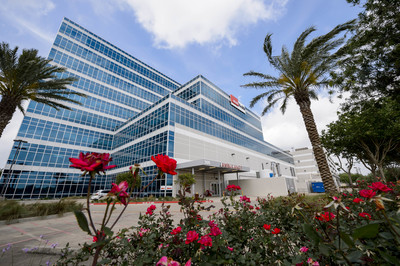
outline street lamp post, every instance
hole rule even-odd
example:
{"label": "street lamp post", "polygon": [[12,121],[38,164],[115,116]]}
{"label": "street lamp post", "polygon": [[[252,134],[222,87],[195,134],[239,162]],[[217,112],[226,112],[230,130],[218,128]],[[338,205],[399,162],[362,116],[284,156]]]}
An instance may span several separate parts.
{"label": "street lamp post", "polygon": [[6,176],[6,178],[4,178],[4,182],[3,187],[0,194],[0,197],[4,196],[5,193],[8,186],[9,177],[12,176],[12,169],[15,163],[19,152],[21,148],[21,144],[23,143],[27,143],[28,142],[20,139],[16,139],[18,140],[14,140],[14,142],[18,142],[18,146],[17,146],[15,154],[14,154],[12,162],[10,166],[9,171]]}

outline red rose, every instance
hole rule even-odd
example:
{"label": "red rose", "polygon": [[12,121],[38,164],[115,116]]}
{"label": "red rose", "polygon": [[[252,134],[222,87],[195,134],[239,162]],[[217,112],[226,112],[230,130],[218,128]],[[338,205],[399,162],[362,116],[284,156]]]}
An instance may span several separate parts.
{"label": "red rose", "polygon": [[211,247],[212,245],[212,238],[210,236],[207,235],[203,236],[202,236],[200,240],[197,242],[201,244],[201,249],[203,249],[207,246]]}
{"label": "red rose", "polygon": [[240,201],[245,202],[251,203],[249,202],[251,202],[250,198],[249,198],[245,196],[240,196]]}
{"label": "red rose", "polygon": [[180,233],[182,229],[179,225],[178,227],[172,230],[171,235],[176,235]]}
{"label": "red rose", "polygon": [[199,237],[198,233],[195,231],[189,231],[187,234],[187,239],[185,240],[185,244],[189,244],[198,239]]}
{"label": "red rose", "polygon": [[367,190],[366,189],[359,191],[360,196],[367,198],[371,198],[375,196],[376,195],[376,191],[375,193],[371,188],[371,190]]}
{"label": "red rose", "polygon": [[147,208],[147,210],[146,214],[151,215],[153,214],[153,212],[156,208],[156,206],[155,205],[151,205],[151,206]]}
{"label": "red rose", "polygon": [[271,229],[271,225],[267,224],[265,224],[264,223],[263,228],[268,231],[269,230]]}
{"label": "red rose", "polygon": [[369,213],[363,212],[358,214],[360,215],[358,216],[369,219],[370,221],[371,219],[371,215]]}
{"label": "red rose", "polygon": [[353,201],[354,203],[358,203],[363,202],[363,200],[359,198],[354,198]]}
{"label": "red rose", "polygon": [[322,221],[327,222],[334,219],[335,218],[335,214],[328,212],[324,212],[326,213],[318,213],[315,218],[318,220]]}
{"label": "red rose", "polygon": [[215,226],[214,226],[210,228],[210,232],[209,235],[212,236],[217,236],[222,234],[221,230],[217,227]]}
{"label": "red rose", "polygon": [[217,225],[214,220],[211,220],[208,225],[211,227],[213,227],[217,226]]}
{"label": "red rose", "polygon": [[69,166],[72,167],[80,169],[86,173],[87,172],[97,172],[95,173],[103,172],[108,169],[110,169],[116,167],[116,165],[111,165],[107,166],[108,163],[112,161],[112,160],[109,153],[101,153],[103,154],[95,153],[88,153],[84,154],[81,152],[79,156],[79,158],[69,158],[69,161],[73,164]]}
{"label": "red rose", "polygon": [[126,192],[128,185],[127,181],[123,181],[118,185],[117,185],[114,183],[112,183],[112,189],[111,189],[109,194],[112,194],[116,196],[120,200],[122,204],[127,205],[127,203],[126,199],[130,197],[129,196]]}
{"label": "red rose", "polygon": [[166,155],[158,154],[160,155],[156,155],[156,157],[152,156],[151,158],[153,162],[157,164],[158,169],[164,173],[174,175],[178,174],[175,171],[177,164],[176,160],[173,159]]}
{"label": "red rose", "polygon": [[279,234],[281,230],[279,228],[275,228],[275,229],[271,231],[271,234]]}
{"label": "red rose", "polygon": [[370,187],[369,185],[368,187],[373,189],[375,191],[379,190],[384,192],[388,192],[394,190],[388,187],[384,184],[381,182],[373,182]]}

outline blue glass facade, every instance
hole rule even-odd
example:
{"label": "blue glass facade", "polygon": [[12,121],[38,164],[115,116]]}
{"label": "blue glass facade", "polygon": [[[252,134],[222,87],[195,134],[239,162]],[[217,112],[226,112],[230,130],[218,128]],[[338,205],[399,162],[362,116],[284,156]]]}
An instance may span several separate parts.
{"label": "blue glass facade", "polygon": [[[22,140],[15,142],[6,165],[0,184],[6,187],[6,198],[17,198],[64,197],[86,194],[88,178],[82,178],[78,170],[70,168],[69,158],[78,156],[80,152],[110,152],[117,168],[111,170],[105,175],[94,180],[94,189],[109,188],[118,173],[127,171],[129,167],[135,163],[142,164],[149,176],[142,177],[143,185],[149,184],[156,170],[150,156],[165,154],[174,157],[174,148],[177,142],[175,130],[176,126],[183,126],[207,136],[289,163],[293,163],[291,156],[279,149],[263,141],[261,122],[259,117],[247,109],[243,112],[232,106],[226,93],[200,75],[183,86],[73,22],[64,18],[49,55],[53,62],[68,69],[62,76],[72,76],[78,78],[68,89],[88,94],[86,98],[71,95],[83,105],[70,104],[71,110],[56,110],[42,104],[32,101],[29,105],[16,139]],[[148,187],[145,193],[157,196],[164,195],[159,186],[173,184],[172,176],[168,175],[165,179],[158,179]]]}

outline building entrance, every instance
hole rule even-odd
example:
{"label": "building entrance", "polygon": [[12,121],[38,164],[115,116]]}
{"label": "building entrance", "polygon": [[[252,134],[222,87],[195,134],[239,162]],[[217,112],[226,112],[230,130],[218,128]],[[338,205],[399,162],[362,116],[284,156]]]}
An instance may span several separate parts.
{"label": "building entrance", "polygon": [[220,187],[219,183],[215,182],[211,183],[210,184],[210,190],[214,196],[220,195]]}

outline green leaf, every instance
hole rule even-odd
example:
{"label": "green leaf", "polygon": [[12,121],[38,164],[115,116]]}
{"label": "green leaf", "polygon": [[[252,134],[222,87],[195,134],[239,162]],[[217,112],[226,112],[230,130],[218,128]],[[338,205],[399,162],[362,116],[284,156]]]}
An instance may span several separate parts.
{"label": "green leaf", "polygon": [[329,246],[327,245],[321,244],[317,247],[319,247],[319,251],[324,255],[326,256],[330,256],[331,255],[331,251]]}
{"label": "green leaf", "polygon": [[348,247],[354,247],[355,245],[353,241],[348,234],[347,234],[343,232],[341,232],[340,235],[341,239],[346,243]]}
{"label": "green leaf", "polygon": [[351,262],[361,262],[360,258],[364,255],[363,254],[361,251],[357,250],[358,251],[355,251],[351,253],[347,256],[347,259]]}
{"label": "green leaf", "polygon": [[379,250],[379,252],[382,258],[386,261],[393,265],[400,265],[400,264],[397,258],[394,257],[385,252],[386,251]]}
{"label": "green leaf", "polygon": [[308,237],[312,240],[313,240],[315,245],[318,245],[319,241],[320,243],[321,238],[312,225],[308,224],[303,224],[302,226],[303,230],[307,236]]}
{"label": "green leaf", "polygon": [[104,230],[104,232],[107,236],[112,237],[113,235],[113,231],[111,231],[111,229],[107,227],[104,227],[103,232]]}
{"label": "green leaf", "polygon": [[379,236],[387,240],[392,240],[394,239],[392,234],[388,232],[383,232],[379,233]]}
{"label": "green leaf", "polygon": [[353,237],[354,239],[365,238],[372,238],[376,237],[379,232],[379,224],[375,223],[376,224],[370,224],[360,227],[356,228],[353,233]]}
{"label": "green leaf", "polygon": [[75,210],[74,213],[77,220],[79,226],[82,230],[86,232],[90,235],[91,235],[91,232],[89,228],[88,222],[85,215],[84,215],[82,211],[78,210]]}

